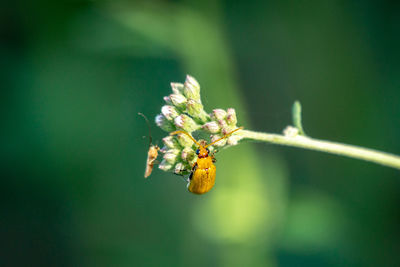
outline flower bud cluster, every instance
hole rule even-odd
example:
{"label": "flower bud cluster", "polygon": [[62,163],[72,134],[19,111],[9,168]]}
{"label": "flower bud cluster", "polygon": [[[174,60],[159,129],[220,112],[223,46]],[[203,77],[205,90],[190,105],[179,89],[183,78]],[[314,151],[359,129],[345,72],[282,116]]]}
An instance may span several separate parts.
{"label": "flower bud cluster", "polygon": [[200,129],[202,124],[210,120],[209,115],[204,111],[200,96],[200,86],[196,80],[187,74],[185,84],[177,83],[171,83],[172,92],[169,96],[163,97],[166,103],[161,110],[161,114],[156,116],[156,124],[165,131],[170,132],[176,130],[183,130],[190,133]]}
{"label": "flower bud cluster", "polygon": [[190,138],[183,134],[179,134],[175,136],[168,136],[163,139],[164,147],[160,150],[163,154],[163,159],[160,164],[159,168],[165,171],[172,171],[178,174],[186,174],[190,172],[191,168],[196,161],[197,160],[197,156],[195,152],[197,148],[193,141]]}
{"label": "flower bud cluster", "polygon": [[[215,141],[237,128],[237,119],[235,110],[232,108],[228,108],[226,111],[222,109],[214,109],[210,115],[211,121],[203,125],[202,128],[212,134],[211,137],[211,142]],[[237,135],[232,135],[227,138],[220,141],[213,145],[218,147],[222,147],[226,145],[236,145],[240,141],[241,137]]]}
{"label": "flower bud cluster", "polygon": [[[210,114],[204,111],[200,96],[200,85],[192,76],[187,75],[184,84],[180,83],[171,83],[172,94],[164,97],[166,103],[161,109],[161,114],[157,115],[155,119],[156,124],[164,131],[169,132],[180,130],[186,131],[190,134],[195,131],[203,132],[210,137],[210,143],[216,140],[237,128],[237,120],[235,111],[232,107],[226,110],[220,109],[216,109]],[[172,136],[168,136],[163,139],[164,147],[160,150],[163,154],[163,159],[159,166],[160,169],[167,171],[173,171],[179,174],[189,173],[192,165],[196,162],[197,156],[195,152],[198,147],[185,133]],[[222,147],[226,145],[236,145],[241,138],[240,135],[234,134],[216,143],[215,146]],[[212,151],[214,147],[208,147]]]}

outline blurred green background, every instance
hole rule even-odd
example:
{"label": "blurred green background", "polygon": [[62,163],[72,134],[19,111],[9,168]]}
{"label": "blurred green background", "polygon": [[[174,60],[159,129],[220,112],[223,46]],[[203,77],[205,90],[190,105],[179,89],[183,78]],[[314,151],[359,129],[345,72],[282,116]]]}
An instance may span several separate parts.
{"label": "blurred green background", "polygon": [[[235,107],[237,111],[239,124],[253,130],[279,132],[291,122],[291,106],[295,99],[302,101],[304,130],[313,137],[359,145],[400,154],[400,6],[398,1],[89,1],[7,1],[0,10],[1,104],[1,153],[0,266],[398,266],[400,262],[399,171],[364,162],[305,150],[254,143],[247,143],[218,153],[216,187],[206,195],[199,196],[188,193],[184,182],[179,177],[156,169],[148,180],[143,178],[147,149],[147,125],[137,113],[142,112],[152,119],[160,112],[164,96],[170,94],[169,82],[183,82],[187,73],[193,75],[201,84],[203,101],[206,109]],[[153,139],[160,140],[166,134],[153,125]]]}

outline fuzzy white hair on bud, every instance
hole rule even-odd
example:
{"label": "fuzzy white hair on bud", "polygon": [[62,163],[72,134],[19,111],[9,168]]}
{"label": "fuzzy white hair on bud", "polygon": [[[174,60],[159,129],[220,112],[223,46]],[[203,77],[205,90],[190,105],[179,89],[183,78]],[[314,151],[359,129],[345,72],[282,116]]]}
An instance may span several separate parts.
{"label": "fuzzy white hair on bud", "polygon": [[201,127],[205,130],[211,133],[217,133],[221,130],[217,122],[213,121],[206,123]]}
{"label": "fuzzy white hair on bud", "polygon": [[162,114],[163,114],[166,119],[171,120],[175,119],[179,114],[179,113],[175,107],[170,105],[164,105],[161,109]]}
{"label": "fuzzy white hair on bud", "polygon": [[183,92],[184,85],[180,83],[172,83],[174,82],[170,83],[172,90],[174,94],[182,94]]}
{"label": "fuzzy white hair on bud", "polygon": [[173,103],[173,105],[179,108],[184,108],[185,104],[186,104],[187,100],[184,95],[178,94],[172,94],[168,97],[170,98],[172,103]]}
{"label": "fuzzy white hair on bud", "polygon": [[225,120],[226,116],[227,116],[227,112],[225,110],[221,109],[214,109],[212,113],[212,117],[217,120]]}

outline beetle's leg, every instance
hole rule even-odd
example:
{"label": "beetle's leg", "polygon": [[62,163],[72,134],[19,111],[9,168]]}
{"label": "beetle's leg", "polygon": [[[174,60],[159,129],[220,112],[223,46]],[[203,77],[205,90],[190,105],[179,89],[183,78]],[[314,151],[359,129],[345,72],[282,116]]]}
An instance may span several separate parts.
{"label": "beetle's leg", "polygon": [[195,172],[197,168],[197,162],[193,164],[192,170],[189,177],[189,181],[192,180],[192,177]]}
{"label": "beetle's leg", "polygon": [[215,163],[217,161],[215,157],[214,158],[214,153],[210,155],[211,158],[213,163]]}
{"label": "beetle's leg", "polygon": [[[176,175],[180,176],[184,176],[189,173],[184,173],[189,171],[187,170],[189,169],[181,169],[178,171],[175,170],[173,173]],[[193,167],[192,168],[193,170]]]}
{"label": "beetle's leg", "polygon": [[183,178],[184,174],[180,173],[174,172],[174,174],[178,176],[182,176]]}
{"label": "beetle's leg", "polygon": [[184,176],[185,174],[183,173],[187,170],[184,169],[182,169],[178,171],[174,171],[174,174],[180,176]]}
{"label": "beetle's leg", "polygon": [[219,151],[220,150],[216,149],[212,152],[213,153],[209,155],[211,156],[214,163],[216,162],[216,160],[214,156],[215,154],[219,152]]}

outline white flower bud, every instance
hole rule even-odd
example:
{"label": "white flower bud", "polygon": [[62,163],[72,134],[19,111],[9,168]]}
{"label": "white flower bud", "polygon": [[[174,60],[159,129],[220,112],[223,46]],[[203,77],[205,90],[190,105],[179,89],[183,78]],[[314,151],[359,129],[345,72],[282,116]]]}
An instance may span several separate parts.
{"label": "white flower bud", "polygon": [[180,145],[180,146],[185,147],[191,147],[194,143],[187,135],[183,134],[180,134],[176,135],[176,137]]}
{"label": "white flower bud", "polygon": [[164,171],[167,171],[169,170],[174,166],[166,161],[167,160],[162,160],[158,167],[160,169]]}
{"label": "white flower bud", "polygon": [[195,151],[189,147],[187,147],[183,149],[181,154],[181,158],[185,161],[190,161],[194,158],[195,154]]}
{"label": "white flower bud", "polygon": [[212,113],[212,118],[216,120],[225,120],[227,115],[227,112],[225,110],[221,109],[214,109]]}
{"label": "white flower bud", "polygon": [[189,98],[200,101],[200,86],[199,84],[192,76],[188,75],[187,74],[186,79],[183,91],[185,96],[188,98]]}
{"label": "white flower bud", "polygon": [[165,152],[167,153],[176,154],[174,155],[179,155],[181,151],[180,147],[179,149],[177,148],[172,148],[174,149],[169,149]]}
{"label": "white flower bud", "polygon": [[167,132],[170,132],[175,130],[175,126],[164,117],[164,115],[160,114],[156,116],[155,121],[156,125],[162,129]]}
{"label": "white flower bud", "polygon": [[195,118],[199,117],[203,110],[203,105],[200,103],[192,99],[188,99],[186,106],[187,110],[187,113],[191,116]]}
{"label": "white flower bud", "polygon": [[220,128],[216,121],[212,121],[207,123],[206,123],[201,127],[205,130],[211,133],[218,133],[220,130]]}
{"label": "white flower bud", "polygon": [[222,135],[225,135],[233,131],[235,128],[230,127],[226,127],[221,130]]}
{"label": "white flower bud", "polygon": [[194,87],[200,88],[200,86],[198,82],[195,78],[190,75],[187,75],[186,77],[185,84],[189,84]]}
{"label": "white flower bud", "polygon": [[172,94],[168,97],[170,98],[172,103],[173,103],[173,105],[179,108],[185,108],[186,102],[187,100],[183,95],[179,94]]}
{"label": "white flower bud", "polygon": [[174,173],[179,174],[181,174],[185,169],[185,168],[184,164],[180,162],[181,163],[177,163],[175,166]]}
{"label": "white flower bud", "polygon": [[225,128],[229,126],[228,125],[226,121],[224,120],[218,120],[218,124],[221,128]]}
{"label": "white flower bud", "polygon": [[199,129],[200,127],[193,119],[188,116],[184,114],[182,114],[175,118],[174,122],[175,126],[184,130],[190,133],[194,131]]}
{"label": "white flower bud", "polygon": [[183,93],[184,85],[180,83],[170,83],[172,90],[174,94],[181,94]]}
{"label": "white flower bud", "polygon": [[175,148],[179,145],[176,139],[174,139],[176,138],[172,136],[168,136],[162,139],[162,140],[166,147],[171,148]]}
{"label": "white flower bud", "polygon": [[163,97],[163,98],[167,105],[172,105],[172,102],[169,96],[167,96]]}
{"label": "white flower bud", "polygon": [[[214,144],[214,146],[219,147],[221,147],[225,145],[227,141],[225,140],[227,139],[223,139]],[[217,135],[213,135],[211,138],[211,142],[214,142],[222,137],[223,136]]]}
{"label": "white flower bud", "polygon": [[237,119],[235,110],[232,108],[228,108],[227,111],[227,118],[226,118],[229,125],[234,126],[237,124]]}
{"label": "white flower bud", "polygon": [[176,118],[175,118],[174,122],[175,126],[179,128],[183,128],[184,124],[184,116],[183,114],[181,115]]}
{"label": "white flower bud", "polygon": [[186,108],[187,113],[195,119],[204,123],[210,120],[210,116],[204,111],[204,108],[201,102],[192,99],[188,99],[187,101]]}
{"label": "white flower bud", "polygon": [[173,106],[168,105],[164,105],[161,109],[162,114],[163,114],[166,119],[171,120],[175,119],[179,114],[179,113],[175,107]]}
{"label": "white flower bud", "polygon": [[227,138],[227,142],[225,142],[229,145],[232,145],[233,146],[238,144],[238,142],[241,138],[238,136],[231,136]]}
{"label": "white flower bud", "polygon": [[164,157],[164,161],[165,159],[168,163],[173,164],[174,164],[177,158],[177,155],[174,153],[172,153],[168,151],[164,154],[163,159]]}

